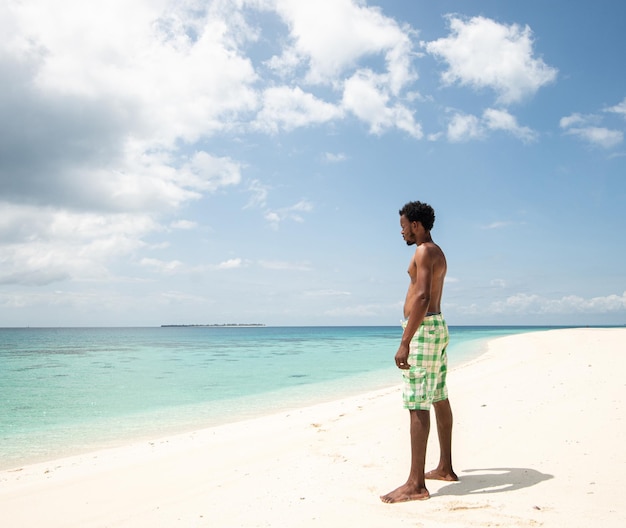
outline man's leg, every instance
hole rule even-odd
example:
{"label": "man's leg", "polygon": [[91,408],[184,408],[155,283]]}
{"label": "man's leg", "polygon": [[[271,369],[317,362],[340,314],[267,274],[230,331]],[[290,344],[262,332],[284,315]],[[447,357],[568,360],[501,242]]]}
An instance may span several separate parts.
{"label": "man's leg", "polygon": [[449,481],[457,481],[458,478],[453,469],[452,464],[452,435],[453,417],[449,401],[447,398],[441,401],[433,403],[435,411],[440,449],[440,459],[437,468],[427,473],[424,478],[431,479]]}
{"label": "man's leg", "polygon": [[427,443],[430,427],[430,412],[423,410],[410,410],[411,467],[409,476],[406,483],[385,496],[381,496],[381,500],[386,503],[404,502],[414,500],[424,500],[429,498],[429,493],[425,485],[425,480],[424,471]]}

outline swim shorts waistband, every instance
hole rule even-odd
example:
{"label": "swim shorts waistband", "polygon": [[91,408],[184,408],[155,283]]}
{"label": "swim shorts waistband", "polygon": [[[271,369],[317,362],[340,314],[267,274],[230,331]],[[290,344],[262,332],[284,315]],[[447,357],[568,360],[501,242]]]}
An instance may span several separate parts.
{"label": "swim shorts waistband", "polygon": [[[427,318],[434,317],[438,317],[442,319],[443,320],[442,312],[427,312],[424,317],[423,323]],[[401,324],[404,329],[407,325],[409,320],[410,319],[406,318],[405,319],[401,319]]]}
{"label": "swim shorts waistband", "polygon": [[[427,312],[424,317],[429,317],[433,316],[440,315],[443,313],[441,312]],[[404,323],[408,322],[409,318],[405,318],[401,320]]]}

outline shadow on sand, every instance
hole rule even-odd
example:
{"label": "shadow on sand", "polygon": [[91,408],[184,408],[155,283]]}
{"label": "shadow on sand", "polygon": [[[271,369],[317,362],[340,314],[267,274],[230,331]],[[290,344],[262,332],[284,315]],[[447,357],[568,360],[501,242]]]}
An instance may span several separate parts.
{"label": "shadow on sand", "polygon": [[464,470],[459,476],[459,481],[444,486],[431,495],[446,496],[455,496],[489,494],[513,491],[533,486],[549,479],[554,478],[553,475],[545,474],[535,470],[526,468],[488,468],[484,469],[472,469]]}

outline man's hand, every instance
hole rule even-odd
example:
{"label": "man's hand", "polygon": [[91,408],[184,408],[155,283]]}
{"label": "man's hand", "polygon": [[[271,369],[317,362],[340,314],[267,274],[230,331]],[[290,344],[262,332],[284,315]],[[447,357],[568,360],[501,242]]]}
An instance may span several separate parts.
{"label": "man's hand", "polygon": [[409,349],[409,345],[405,345],[401,344],[395,356],[395,361],[397,367],[404,370],[409,369],[410,365],[408,363]]}

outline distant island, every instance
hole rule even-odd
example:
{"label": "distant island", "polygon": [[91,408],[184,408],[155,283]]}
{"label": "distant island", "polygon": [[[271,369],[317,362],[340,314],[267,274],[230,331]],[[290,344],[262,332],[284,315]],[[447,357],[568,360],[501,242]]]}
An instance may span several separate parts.
{"label": "distant island", "polygon": [[167,324],[161,325],[162,328],[179,327],[187,328],[190,327],[263,327],[267,325],[259,323],[227,323],[225,324]]}

